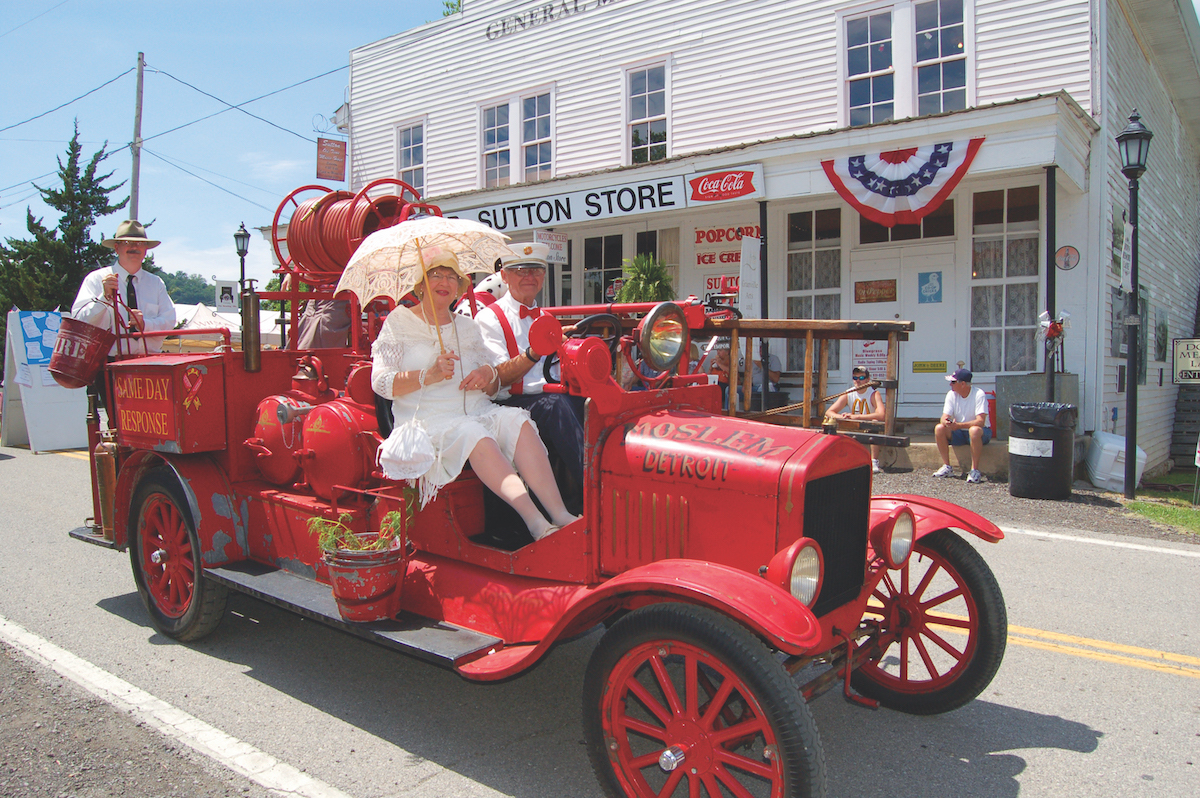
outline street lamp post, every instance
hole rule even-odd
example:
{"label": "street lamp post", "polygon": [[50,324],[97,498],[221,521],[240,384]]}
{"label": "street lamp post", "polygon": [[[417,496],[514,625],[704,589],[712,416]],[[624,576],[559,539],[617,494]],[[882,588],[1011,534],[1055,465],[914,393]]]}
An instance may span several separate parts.
{"label": "street lamp post", "polygon": [[240,260],[239,295],[245,291],[245,258],[248,253],[248,246],[250,238],[250,233],[245,229],[243,221],[234,235],[236,250]]}
{"label": "street lamp post", "polygon": [[1135,109],[1129,118],[1129,125],[1116,137],[1122,166],[1121,171],[1129,179],[1131,240],[1130,287],[1126,316],[1126,424],[1124,494],[1127,499],[1134,499],[1136,486],[1136,468],[1137,396],[1139,365],[1140,329],[1142,322],[1140,315],[1140,297],[1138,271],[1138,180],[1146,171],[1149,145],[1153,135],[1140,121],[1141,117]]}

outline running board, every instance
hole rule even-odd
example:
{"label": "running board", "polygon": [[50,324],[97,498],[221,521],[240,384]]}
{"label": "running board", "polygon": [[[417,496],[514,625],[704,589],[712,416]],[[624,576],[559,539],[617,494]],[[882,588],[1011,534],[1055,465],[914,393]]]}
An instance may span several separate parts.
{"label": "running board", "polygon": [[119,547],[114,541],[104,538],[102,534],[98,532],[96,527],[90,526],[84,526],[69,531],[69,536],[75,539],[105,548],[112,550],[119,550],[124,547]]}
{"label": "running board", "polygon": [[367,640],[431,663],[450,669],[503,647],[503,640],[449,624],[403,613],[395,620],[366,623],[350,623],[341,618],[329,586],[283,570],[273,569],[254,562],[243,562],[224,567],[204,569],[205,576],[230,588],[295,612],[305,617],[345,631]]}

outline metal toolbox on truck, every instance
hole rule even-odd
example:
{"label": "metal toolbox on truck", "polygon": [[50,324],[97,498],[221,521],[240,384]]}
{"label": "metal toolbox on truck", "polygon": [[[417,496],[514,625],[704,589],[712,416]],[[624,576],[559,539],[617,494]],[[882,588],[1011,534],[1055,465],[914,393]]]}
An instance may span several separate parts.
{"label": "metal toolbox on truck", "polygon": [[226,448],[226,428],[223,361],[220,355],[165,355],[113,363],[109,366],[112,377],[118,441],[123,446],[180,454],[222,450]]}

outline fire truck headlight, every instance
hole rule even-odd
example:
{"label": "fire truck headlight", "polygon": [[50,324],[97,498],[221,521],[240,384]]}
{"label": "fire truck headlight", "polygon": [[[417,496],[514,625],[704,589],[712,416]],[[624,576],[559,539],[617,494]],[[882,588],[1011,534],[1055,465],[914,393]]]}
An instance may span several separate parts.
{"label": "fire truck headlight", "polygon": [[688,349],[689,341],[689,333],[684,311],[673,302],[663,302],[655,307],[641,322],[636,336],[644,359],[651,368],[660,372],[669,371],[673,369]]}
{"label": "fire truck headlight", "polygon": [[766,578],[786,590],[800,602],[811,608],[819,595],[823,577],[823,557],[819,545],[811,538],[801,538],[774,556],[767,568]]}
{"label": "fire truck headlight", "polygon": [[906,505],[901,505],[893,510],[886,519],[871,530],[871,544],[876,554],[884,558],[889,569],[896,569],[902,567],[911,553],[915,534],[915,521],[911,509]]}

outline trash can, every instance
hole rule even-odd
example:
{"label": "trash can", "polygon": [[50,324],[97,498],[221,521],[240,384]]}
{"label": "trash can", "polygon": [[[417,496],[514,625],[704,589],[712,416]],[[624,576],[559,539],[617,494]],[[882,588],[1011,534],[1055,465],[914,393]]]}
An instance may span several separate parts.
{"label": "trash can", "polygon": [[1070,496],[1074,477],[1074,432],[1078,411],[1075,405],[1047,402],[1013,403],[1010,407],[1009,460],[1009,494],[1018,497],[1048,499],[1062,499]]}

